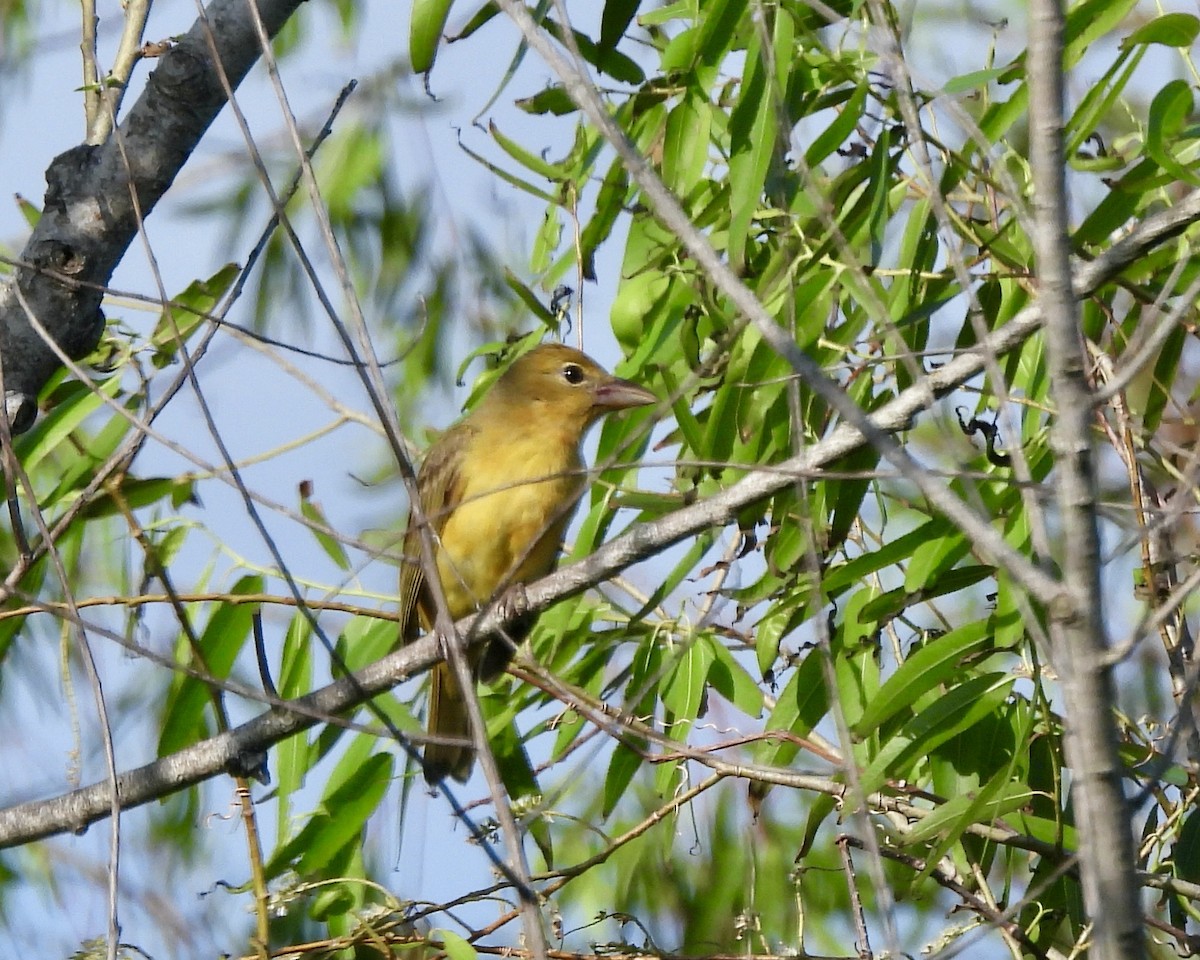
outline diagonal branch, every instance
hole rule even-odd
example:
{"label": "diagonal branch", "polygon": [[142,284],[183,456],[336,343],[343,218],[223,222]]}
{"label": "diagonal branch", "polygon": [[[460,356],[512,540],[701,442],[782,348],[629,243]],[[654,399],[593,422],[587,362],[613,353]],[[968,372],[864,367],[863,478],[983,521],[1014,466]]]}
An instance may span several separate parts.
{"label": "diagonal branch", "polygon": [[[150,802],[229,770],[256,769],[262,753],[277,743],[390,688],[441,660],[439,638],[434,634],[401,649],[355,674],[293,701],[279,705],[238,727],[117,777],[122,809]],[[540,611],[558,600],[583,592],[627,567],[701,531],[733,522],[741,509],[794,483],[797,473],[817,469],[860,447],[866,440],[856,429],[844,424],[800,454],[776,466],[754,470],[726,491],[653,521],[635,525],[582,561],[564,568],[528,588],[529,613]],[[1004,354],[1019,346],[1042,325],[1039,307],[1031,305],[981,344],[936,369],[871,416],[875,429],[891,432],[905,429],[916,415],[982,370],[989,354]],[[109,783],[97,783],[60,796],[0,809],[0,848],[15,846],[58,833],[82,829],[106,816],[111,806]],[[1126,266],[1200,218],[1200,190],[1173,208],[1145,220],[1099,258],[1076,268],[1073,285],[1076,297],[1087,296]],[[475,620],[469,617],[458,625],[460,635],[482,645],[507,625],[494,609]]]}
{"label": "diagonal branch", "polygon": [[[47,188],[43,213],[19,259],[27,265],[14,273],[30,312],[41,319],[63,351],[74,359],[85,355],[96,345],[105,324],[101,304],[103,289],[138,231],[138,208],[146,216],[165,193],[227,100],[210,50],[205,25],[198,21],[158,62],[142,94],[121,123],[117,134],[99,146],[78,145],[55,157],[46,172]],[[5,407],[16,432],[29,428],[36,414],[36,396],[60,362],[33,329],[10,281],[0,287],[0,351],[5,367]],[[245,0],[213,0],[206,11],[227,78],[236,87],[261,54]],[[302,0],[261,0],[259,7],[265,27],[273,37],[297,8]]]}
{"label": "diagonal branch", "polygon": [[929,475],[887,429],[881,428],[794,340],[789,332],[772,317],[751,290],[716,251],[706,236],[692,223],[679,202],[611,114],[581,63],[568,61],[519,0],[496,0],[496,4],[513,20],[528,45],[535,50],[558,77],[569,96],[617,154],[631,178],[641,190],[658,221],[671,232],[714,285],[756,329],[768,345],[789,364],[805,385],[842,417],[843,425],[870,444],[922,493],[928,503],[956,526],[985,560],[1003,568],[1023,589],[1045,606],[1069,607],[1076,599],[1059,582],[1010,545],[989,519],[974,509],[939,479]]}

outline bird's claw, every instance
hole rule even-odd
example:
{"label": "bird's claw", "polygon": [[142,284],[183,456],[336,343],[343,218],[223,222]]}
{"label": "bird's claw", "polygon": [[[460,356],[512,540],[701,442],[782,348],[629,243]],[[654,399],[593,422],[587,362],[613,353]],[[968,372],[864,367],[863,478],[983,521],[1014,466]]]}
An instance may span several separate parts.
{"label": "bird's claw", "polygon": [[526,617],[530,606],[526,589],[524,583],[514,583],[507,588],[497,602],[497,613],[508,623],[519,622]]}
{"label": "bird's claw", "polygon": [[529,611],[530,605],[524,583],[515,583],[506,588],[496,602],[496,611],[507,627],[486,646],[480,665],[479,676],[486,681],[492,680],[504,671],[515,653],[517,643],[511,638],[524,636],[531,626]]}

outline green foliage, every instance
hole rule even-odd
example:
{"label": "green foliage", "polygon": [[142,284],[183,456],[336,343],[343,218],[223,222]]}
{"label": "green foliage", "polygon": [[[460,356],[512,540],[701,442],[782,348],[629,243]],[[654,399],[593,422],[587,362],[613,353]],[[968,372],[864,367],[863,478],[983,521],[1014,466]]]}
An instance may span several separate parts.
{"label": "green foliage", "polygon": [[[815,731],[829,735],[839,714],[854,738],[851,804],[877,805],[874,795],[914,797],[907,830],[892,825],[890,840],[917,864],[899,883],[922,898],[935,895],[934,865],[946,858],[968,877],[998,869],[1005,894],[1051,869],[1047,851],[1022,856],[980,838],[996,822],[1060,850],[1075,838],[1062,785],[1061,721],[1048,708],[1037,646],[1045,637],[1044,617],[1001,571],[974,558],[970,540],[903,485],[881,473],[878,455],[864,448],[738,517],[737,561],[713,564],[714,538],[702,535],[661,563],[647,594],[594,607],[574,602],[542,617],[531,651],[564,687],[650,726],[629,725],[608,753],[596,798],[568,791],[613,828],[638,823],[699,772],[672,744],[706,752],[720,738],[702,731],[730,726],[754,742],[747,758],[786,781]],[[847,24],[823,25],[801,4],[680,3],[651,8],[609,0],[583,56],[591,63],[637,39],[646,77],[605,93],[611,113],[716,250],[784,328],[868,411],[920,382],[948,342],[967,348],[1028,305],[1033,257],[1024,207],[1031,188],[1020,126],[1028,97],[1023,54],[951,79],[944,92],[975,94],[921,129],[936,156],[948,219],[936,217],[895,90],[879,81],[872,52],[847,39],[866,14],[846,7]],[[580,260],[590,277],[598,248],[625,219],[624,257],[610,319],[634,371],[669,399],[675,494],[700,500],[737,481],[754,465],[776,463],[828,435],[837,422],[823,402],[789,382],[790,370],[715,288],[569,100],[563,85],[518,102],[529,115],[572,125],[571,147],[558,155],[493,124],[494,154],[480,162],[547,208],[529,263],[547,292]],[[1166,185],[1193,181],[1192,99],[1183,80],[1170,81],[1146,100],[1143,56],[1150,47],[1187,49],[1197,35],[1195,17],[1175,13],[1127,26],[1132,3],[1089,0],[1070,11],[1066,61],[1089,60],[1096,75],[1066,123],[1067,151],[1085,178],[1074,183],[1085,206],[1074,244],[1094,257],[1130,219],[1168,203]],[[962,400],[990,419],[1003,410],[1001,452],[1018,453],[1034,485],[1052,476],[1046,411],[1053,409],[1042,343],[1036,336],[995,363]],[[733,951],[740,936],[690,930],[696,916],[737,915],[739,906],[672,899],[645,878],[686,875],[660,838],[656,861],[564,889],[562,909],[633,917],[647,930],[689,929],[684,943]],[[919,423],[910,438],[932,464],[961,475],[949,487],[993,518],[1010,544],[1046,565],[1034,531],[1040,512],[1018,482],[947,421]],[[1089,337],[1117,368],[1144,339],[1132,320],[1152,297],[1172,303],[1194,269],[1176,253],[1179,269],[1144,263],[1085,303]],[[1177,407],[1190,334],[1180,325],[1160,340],[1132,401],[1142,458],[1160,459],[1152,434]],[[1067,949],[1083,923],[1074,881],[1031,894],[1027,932],[1038,949]],[[776,889],[757,918],[766,950],[803,950],[783,903],[792,895]],[[597,487],[575,546],[584,555],[615,532],[607,491]],[[801,849],[816,858],[832,810],[815,794]],[[589,726],[567,711],[550,756],[564,765]],[[682,501],[625,492],[617,499],[651,521]],[[615,421],[604,426],[601,457],[627,449],[640,425]],[[727,800],[720,815],[703,814],[702,848],[716,861]],[[707,611],[706,595],[724,598],[722,614],[692,623],[688,603]],[[505,687],[518,722],[538,697]],[[575,841],[596,850],[564,828],[553,831],[560,864]],[[529,727],[531,757],[549,724]],[[917,88],[918,106],[939,93]],[[776,786],[765,809],[785,802]],[[966,130],[956,142],[942,128]]]}
{"label": "green foliage", "polygon": [[[581,560],[634,524],[670,523],[676,510],[714,503],[712,523],[609,582],[544,611],[511,671],[478,692],[500,778],[566,950],[684,955],[848,953],[860,900],[872,932],[895,900],[905,902],[903,941],[879,947],[915,955],[975,934],[945,921],[947,910],[972,912],[992,947],[1034,957],[1077,953],[1088,930],[1076,860],[1080,841],[1048,612],[1009,570],[864,443],[824,452],[844,424],[661,219],[654,200],[558,80],[523,90],[526,44],[513,40],[500,88],[461,150],[502,194],[539,205],[522,250],[494,251],[469,221],[448,242],[430,196],[397,188],[396,167],[409,159],[384,119],[407,107],[386,69],[314,157],[320,202],[391,381],[405,439],[421,442],[422,402],[490,356],[466,403],[474,402],[507,358],[564,325],[549,297],[573,276],[606,281],[619,373],[651,386],[663,404],[606,420],[595,438],[596,470],[563,562]],[[586,23],[566,24],[548,1],[529,9],[539,28],[593,70],[612,120],[782,332],[866,413],[924,389],[931,374],[1015,321],[1036,298],[1026,55],[1002,28],[873,18],[871,5],[728,0],[606,1]],[[388,497],[382,530],[351,536],[341,506],[289,476],[292,493],[237,487],[240,508],[269,506],[300,534],[266,562],[240,556],[207,523],[202,486],[248,472],[254,460],[141,471],[139,425],[213,329],[210,322],[245,277],[232,263],[190,284],[143,328],[126,318],[111,321],[91,382],[59,376],[46,388],[40,420],[13,445],[26,476],[6,477],[17,511],[46,519],[68,579],[60,583],[35,524],[0,531],[10,589],[0,606],[0,667],[8,671],[21,633],[69,632],[66,600],[111,609],[97,628],[140,653],[150,605],[170,611],[170,673],[121,706],[152,720],[158,755],[169,758],[266,708],[251,693],[288,702],[389,654],[398,644],[390,590],[364,587],[362,571],[396,563],[403,497]],[[477,903],[495,895],[517,916],[511,883],[457,875],[439,903],[371,829],[397,815],[410,832],[421,784],[414,760],[393,741],[419,737],[425,693],[417,680],[340,717],[325,717],[270,748],[271,787],[252,791],[266,829],[218,873],[271,926],[272,950],[311,939],[329,955],[363,957],[430,949],[461,960],[515,941],[514,926],[478,937]],[[1080,327],[1092,386],[1115,385],[1094,410],[1095,482],[1103,497],[1101,581],[1116,624],[1159,613],[1164,637],[1180,636],[1195,551],[1183,506],[1196,488],[1196,229],[1183,225],[1085,296]],[[1195,15],[1152,11],[1135,0],[1083,0],[1068,12],[1065,64],[1077,82],[1063,133],[1075,221],[1069,243],[1082,262],[1105,258],[1128,231],[1196,186]],[[1033,332],[948,395],[939,388],[898,436],[907,451],[1044,576],[1058,577],[1065,550],[1052,494],[1057,479],[1046,341]],[[1141,840],[1139,868],[1170,889],[1145,909],[1163,935],[1183,941],[1195,926],[1200,842],[1195,773],[1164,733],[1191,697],[1146,653],[1143,690],[1122,689],[1120,754]],[[307,269],[284,231],[273,232],[250,287],[255,335],[318,329]],[[489,57],[495,6],[418,0],[409,13],[407,62],[433,83],[450,15],[466,19],[454,42]],[[190,213],[223,218],[230,248],[245,248],[270,214],[255,172],[244,166]],[[195,788],[156,811],[150,836],[179,860],[200,861],[196,822],[213,803]],[[912,48],[943,29],[967,62],[902,75],[871,39],[893,30]],[[289,222],[306,248],[321,226],[306,191],[286,199]],[[728,490],[783,473],[788,483],[730,509]],[[0,903],[31,868],[7,856],[0,866]],[[295,165],[291,151],[265,153],[266,169],[285,183]],[[327,7],[348,38],[359,28],[355,3]],[[497,821],[471,808],[483,841],[500,850]],[[291,54],[310,36],[297,20],[276,45]],[[329,402],[340,423],[368,420],[340,395]],[[997,445],[964,429],[972,416],[998,427]],[[1157,57],[1179,64],[1179,76],[1161,76]],[[256,649],[257,614],[267,622],[263,651]]]}

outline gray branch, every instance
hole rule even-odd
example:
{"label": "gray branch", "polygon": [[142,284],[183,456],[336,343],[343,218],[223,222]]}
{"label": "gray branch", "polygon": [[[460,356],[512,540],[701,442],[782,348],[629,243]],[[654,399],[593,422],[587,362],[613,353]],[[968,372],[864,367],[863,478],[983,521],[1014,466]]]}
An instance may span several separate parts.
{"label": "gray branch", "polygon": [[[439,659],[435,637],[427,636],[362,669],[351,678],[340,679],[284,706],[274,707],[244,724],[134,770],[121,774],[116,781],[123,811],[166,796],[224,772],[247,775],[261,768],[267,749],[282,740],[389,689],[405,677],[429,668]],[[0,848],[13,846],[67,831],[79,832],[106,815],[105,806],[111,802],[111,781],[106,780],[47,800],[33,801],[0,810]]]}
{"label": "gray branch", "polygon": [[[243,725],[119,776],[120,808],[127,809],[159,799],[227,771],[256,770],[269,747],[332,716],[339,715],[439,661],[437,640],[428,636],[363,669],[351,679],[341,679],[302,698],[275,707]],[[776,466],[756,469],[724,492],[650,522],[635,525],[579,563],[564,568],[528,588],[529,612],[536,612],[561,599],[578,594],[626,568],[704,530],[734,522],[741,509],[795,483],[797,472],[810,472],[853,451],[866,441],[857,429],[843,424],[826,438],[807,447],[804,453]],[[1039,309],[1032,305],[974,349],[935,369],[871,416],[876,429],[892,433],[906,429],[914,417],[941,397],[983,370],[988,353],[1004,354],[1018,347],[1042,325]],[[0,810],[0,848],[11,847],[56,834],[80,830],[109,815],[111,808],[110,782],[104,781],[50,799],[32,801]],[[1129,264],[1200,218],[1200,192],[1195,192],[1177,206],[1147,219],[1096,260],[1080,265],[1074,274],[1075,296],[1087,296]],[[473,645],[482,643],[505,624],[495,612],[460,622],[459,633]]]}
{"label": "gray branch", "polygon": [[[57,156],[46,171],[47,188],[42,216],[20,256],[23,265],[0,289],[0,341],[6,409],[16,432],[29,428],[36,415],[36,396],[60,363],[29,323],[12,283],[16,281],[30,309],[68,356],[82,358],[96,345],[105,325],[101,305],[103,290],[137,233],[139,217],[146,217],[164,194],[226,102],[220,70],[235,89],[261,54],[247,0],[213,0],[187,34],[159,59],[145,89],[110,139],[98,146],[78,145]],[[302,0],[257,0],[262,19],[272,37],[299,6]],[[220,68],[209,51],[220,50]]]}
{"label": "gray branch", "polygon": [[1109,660],[1100,573],[1102,563],[1097,512],[1097,489],[1092,440],[1095,400],[1087,380],[1087,358],[1071,276],[1063,138],[1064,118],[1063,36],[1065,20],[1064,0],[1033,0],[1030,9],[1029,75],[1031,164],[1034,184],[1034,240],[1037,264],[1037,301],[1043,313],[1054,416],[1049,441],[1055,456],[1055,484],[1062,531],[1062,576],[1068,602],[1049,606],[1052,655],[1063,688],[1067,721],[1066,754],[1072,773],[1071,794],[1080,837],[1079,854],[1085,906],[1094,926],[1093,943],[1098,960],[1134,960],[1147,955],[1129,807],[1123,792],[1123,768],[1118,753],[1118,734],[1113,715],[1116,698]]}

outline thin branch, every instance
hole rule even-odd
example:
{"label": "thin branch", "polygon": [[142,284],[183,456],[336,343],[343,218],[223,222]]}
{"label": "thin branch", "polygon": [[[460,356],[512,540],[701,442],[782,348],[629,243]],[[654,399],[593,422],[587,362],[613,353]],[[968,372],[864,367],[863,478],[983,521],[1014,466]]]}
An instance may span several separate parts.
{"label": "thin branch", "polygon": [[[108,907],[107,960],[116,960],[120,932],[119,913],[120,823],[122,808],[117,784],[118,770],[108,706],[98,668],[88,635],[80,620],[74,601],[74,590],[60,551],[50,537],[49,526],[37,498],[33,483],[12,449],[6,451],[6,459],[16,474],[16,479],[31,506],[31,515],[44,543],[48,544],[47,555],[64,595],[77,648],[95,700],[103,753],[108,777],[105,785],[110,793],[109,814],[111,818],[107,885]],[[16,288],[15,293],[22,308],[28,312],[29,308],[20,289]],[[11,444],[11,423],[6,422],[5,435]],[[4,381],[0,377],[0,389]]]}
{"label": "thin branch", "polygon": [[[844,419],[843,426],[855,430],[922,492],[929,502],[959,528],[983,556],[1001,567],[1043,605],[1070,605],[1074,599],[1059,583],[1006,542],[1000,530],[956,496],[946,485],[933,479],[886,430],[864,412],[779,325],[690,220],[648,162],[610,115],[593,84],[577,66],[567,61],[533,19],[526,7],[517,0],[497,0],[497,5],[515,22],[527,43],[534,48],[562,82],[565,90],[618,154],[633,180],[637,183],[661,223],[675,235],[707,276],[752,323],[774,351],[788,362],[810,388]],[[975,353],[975,357],[986,360],[988,356]]]}
{"label": "thin branch", "polygon": [[[354,679],[344,678],[295,702],[307,715],[274,709],[227,733],[118,777],[118,788],[126,807],[143,804],[206,779],[237,763],[244,754],[260,752],[283,739],[351,707],[440,660],[436,637],[426,637],[359,672]],[[798,456],[768,469],[753,471],[725,492],[649,523],[635,525],[584,561],[564,569],[527,588],[531,613],[583,590],[703,529],[733,522],[740,509],[793,483],[796,471],[810,472],[858,448],[864,441],[858,430],[844,424]],[[914,416],[983,369],[988,352],[1004,353],[1017,347],[1041,326],[1041,310],[1035,305],[1027,308],[975,349],[960,354],[876,412],[872,418],[878,430],[903,430]],[[54,798],[0,810],[0,847],[12,846],[59,832],[79,829],[105,816],[109,804],[108,785],[100,783]],[[1077,269],[1073,288],[1078,298],[1089,294],[1130,263],[1200,218],[1200,192],[1194,192],[1177,205],[1141,222],[1102,255]],[[477,620],[463,621],[474,643],[484,643],[503,622],[494,610]],[[1178,887],[1178,882],[1156,877],[1142,877],[1146,885]],[[997,829],[986,835],[996,840],[1008,835]],[[727,765],[729,775],[738,775],[743,768]],[[773,773],[767,782],[781,782]]]}
{"label": "thin branch", "polygon": [[[124,17],[121,38],[112,68],[101,81],[98,73],[95,31],[97,20],[94,8],[94,0],[88,0],[84,5],[85,64],[85,84],[91,84],[85,92],[87,123],[86,143],[96,145],[103,144],[111,134],[134,68],[142,56],[142,39],[152,0],[127,0],[122,5]],[[88,36],[89,27],[91,32],[90,43]]]}
{"label": "thin branch", "polygon": [[857,877],[849,850],[851,844],[860,847],[865,845],[856,838],[843,834],[837,837],[836,842],[841,857],[850,899],[850,906],[856,934],[855,944],[859,960],[873,960],[863,907],[859,893]]}
{"label": "thin branch", "polygon": [[[939,865],[929,866],[925,860],[884,847],[881,854],[893,861],[904,864],[918,874],[928,871],[931,877],[941,886],[959,896],[965,905],[979,914],[1003,933],[1017,941],[1026,950],[1040,960],[1046,960],[1046,953],[1030,939],[1023,928],[972,892],[952,874]],[[861,846],[861,842],[852,837],[839,836],[839,845]]]}
{"label": "thin branch", "polygon": [[[144,594],[79,598],[73,606],[78,610],[94,607],[121,607],[134,608],[154,604],[174,604],[176,599],[183,603],[215,602],[231,605],[272,605],[295,608],[298,604],[294,596],[264,593],[231,594],[226,592],[210,591],[206,592],[181,592],[177,594]],[[343,601],[305,598],[305,604],[315,610],[338,612],[398,622],[398,614],[392,611],[382,610]],[[20,607],[0,610],[0,621],[43,613],[55,616],[66,616],[69,612],[69,606],[61,601],[40,601]]]}
{"label": "thin branch", "polygon": [[98,17],[96,11],[95,0],[81,0],[81,43],[84,105],[85,111],[85,126],[90,131],[97,117],[103,113],[102,106],[103,101],[99,80],[99,71],[97,63],[97,33]]}
{"label": "thin branch", "polygon": [[[530,613],[538,612],[554,602],[579,593],[675,543],[708,528],[734,523],[741,509],[794,483],[795,472],[809,473],[857,449],[864,442],[861,433],[844,423],[826,438],[810,445],[803,453],[771,468],[752,471],[726,491],[648,523],[636,524],[587,558],[527,587]],[[313,714],[307,718],[271,711],[222,736],[123,775],[118,781],[127,805],[149,802],[219,773],[245,749],[260,751],[317,722],[317,718],[342,712],[438,661],[436,637],[426,637],[355,675],[355,680],[343,679],[299,700],[297,706]],[[1004,353],[1018,346],[1041,325],[1041,312],[1036,305],[1027,308],[975,349],[959,355],[881,408],[871,417],[879,429],[900,430],[937,399],[981,371],[987,352]],[[0,849],[63,831],[81,828],[105,815],[104,784],[97,784],[54,799],[0,810]],[[1148,219],[1098,259],[1080,268],[1075,279],[1075,296],[1085,296],[1131,262],[1200,217],[1200,191],[1173,208]],[[481,617],[464,620],[473,643],[483,643],[506,624],[493,609]]]}

